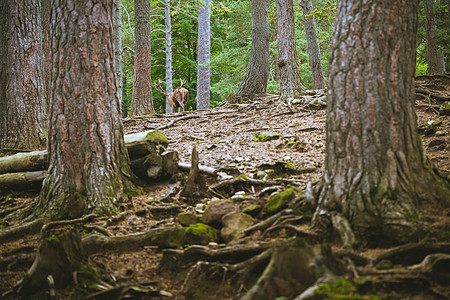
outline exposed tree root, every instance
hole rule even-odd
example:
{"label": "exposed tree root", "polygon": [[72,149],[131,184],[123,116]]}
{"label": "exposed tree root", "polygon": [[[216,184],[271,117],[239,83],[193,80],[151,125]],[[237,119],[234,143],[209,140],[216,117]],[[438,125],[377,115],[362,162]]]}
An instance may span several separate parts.
{"label": "exposed tree root", "polygon": [[18,225],[10,227],[0,230],[0,243],[4,243],[9,241],[18,239],[28,234],[35,234],[39,232],[44,224],[44,220],[42,219],[36,219],[36,220],[28,222]]}
{"label": "exposed tree root", "polygon": [[218,249],[213,249],[203,246],[195,245],[183,250],[167,249],[163,251],[163,257],[160,265],[163,269],[174,270],[183,268],[198,261],[204,261],[228,263],[232,264],[242,262],[252,258],[254,256],[268,249],[274,245],[273,243],[259,243],[257,244],[232,246]]}

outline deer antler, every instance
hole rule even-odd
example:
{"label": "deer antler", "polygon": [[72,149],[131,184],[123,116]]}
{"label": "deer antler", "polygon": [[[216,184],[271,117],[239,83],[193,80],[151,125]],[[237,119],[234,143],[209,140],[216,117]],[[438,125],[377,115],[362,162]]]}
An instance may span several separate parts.
{"label": "deer antler", "polygon": [[162,93],[167,97],[171,96],[163,89],[162,89],[161,85],[162,81],[160,79],[158,83],[155,83],[155,88]]}
{"label": "deer antler", "polygon": [[182,79],[180,79],[181,83],[180,82],[180,87],[181,87],[187,82]]}

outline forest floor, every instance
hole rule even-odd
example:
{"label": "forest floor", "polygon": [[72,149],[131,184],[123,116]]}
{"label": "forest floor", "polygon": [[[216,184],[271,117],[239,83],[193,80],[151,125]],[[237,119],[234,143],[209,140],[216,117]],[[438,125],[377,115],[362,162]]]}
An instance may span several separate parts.
{"label": "forest floor", "polygon": [[[321,96],[313,93],[291,108],[277,105],[277,96],[266,96],[257,101],[240,104],[229,104],[206,111],[190,111],[176,114],[124,119],[125,134],[144,131],[172,124],[163,130],[170,142],[168,149],[178,151],[181,162],[190,162],[192,149],[195,145],[199,155],[199,164],[219,170],[220,177],[203,174],[203,191],[192,197],[182,197],[179,191],[186,179],[188,171],[180,171],[177,176],[151,183],[144,187],[142,194],[122,203],[120,217],[111,222],[104,218],[97,218],[91,223],[103,226],[114,235],[126,235],[168,226],[180,226],[177,217],[180,212],[188,212],[200,216],[209,202],[214,198],[229,199],[235,195],[235,206],[240,210],[253,204],[263,206],[269,195],[260,192],[265,188],[277,185],[273,190],[292,188],[296,190],[305,189],[309,181],[313,185],[319,181],[324,171],[326,108],[319,104],[311,104],[310,100]],[[164,250],[157,246],[150,245],[131,252],[120,252],[113,249],[106,253],[93,254],[90,258],[90,264],[96,268],[105,287],[127,287],[106,299],[119,299],[127,295],[134,299],[149,299],[149,286],[154,296],[181,299],[231,299],[244,295],[265,268],[254,270],[249,279],[237,284],[222,271],[219,276],[211,275],[218,283],[199,292],[195,284],[201,285],[200,279],[191,278],[193,262],[177,269],[169,270],[161,266]],[[364,248],[359,249],[359,254],[369,258],[365,275],[356,274],[360,269],[342,277],[361,280],[369,278],[373,283],[371,289],[358,288],[339,292],[351,299],[368,299],[369,295],[377,295],[382,299],[448,299],[450,293],[448,268],[443,276],[445,280],[427,277],[424,273],[402,272],[411,266],[392,261],[393,268],[382,271],[374,265],[381,260],[377,259],[398,248],[374,249]],[[445,178],[450,179],[450,116],[439,116],[438,105],[443,102],[433,97],[418,97],[416,102],[419,131],[427,154],[434,168]],[[278,242],[296,234],[286,228],[279,228],[271,232],[256,230],[237,240],[208,246],[222,248]],[[423,237],[419,242],[436,245],[450,243],[450,209],[428,216],[430,226],[438,228],[432,235]],[[30,266],[9,264],[7,268],[0,267],[0,294],[12,288]],[[1,255],[14,249],[37,249],[39,245],[39,234],[29,234],[19,239],[0,244]],[[450,79],[421,77],[416,81],[420,86],[446,97],[450,97]],[[29,204],[36,195],[31,193],[21,193],[1,198],[0,208],[4,210],[8,205]],[[254,141],[255,136],[263,132],[277,133],[279,137],[266,141]],[[210,188],[238,176],[248,180],[237,181],[220,189]],[[262,210],[253,215],[256,224],[271,216]],[[291,223],[301,232],[309,233],[307,223]],[[337,238],[330,243],[333,251],[342,249]],[[425,256],[408,264],[417,266]],[[8,225],[13,225],[20,220],[8,220]],[[263,175],[269,184],[261,184]],[[251,196],[245,199],[238,197],[245,194]],[[433,121],[442,121],[436,125],[429,125]],[[332,292],[326,297],[334,299]]]}

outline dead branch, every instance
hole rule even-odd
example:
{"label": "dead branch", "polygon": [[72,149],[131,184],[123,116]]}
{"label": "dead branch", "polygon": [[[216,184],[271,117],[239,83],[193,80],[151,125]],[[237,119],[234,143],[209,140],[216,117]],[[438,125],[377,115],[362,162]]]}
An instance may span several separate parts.
{"label": "dead branch", "polygon": [[199,115],[197,115],[191,114],[193,115],[188,115],[180,117],[171,121],[167,124],[159,127],[155,129],[162,130],[168,128],[174,124],[175,123],[179,121],[194,118],[199,118]]}
{"label": "dead branch", "polygon": [[[198,165],[199,171],[200,172],[209,175],[213,176],[217,176],[218,171],[216,169],[203,165]],[[192,167],[190,163],[179,162],[177,166],[181,169],[180,170],[190,171],[191,167]]]}

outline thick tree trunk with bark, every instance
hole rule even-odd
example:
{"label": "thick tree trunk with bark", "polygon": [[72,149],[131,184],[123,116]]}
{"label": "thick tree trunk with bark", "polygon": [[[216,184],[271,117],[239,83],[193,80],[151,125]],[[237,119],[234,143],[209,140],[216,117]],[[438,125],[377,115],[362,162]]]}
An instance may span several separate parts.
{"label": "thick tree trunk with bark", "polygon": [[438,50],[435,32],[435,20],[433,6],[433,0],[424,0],[424,4],[426,20],[426,25],[427,47],[427,64],[428,62],[427,74],[431,75],[439,73],[438,56]]}
{"label": "thick tree trunk with bark", "polygon": [[434,173],[425,155],[417,129],[414,101],[414,81],[418,1],[400,1],[388,2],[380,0],[374,1],[369,5],[362,0],[344,0],[339,3],[337,24],[335,30],[330,60],[327,107],[327,145],[324,176],[316,191],[318,206],[313,218],[313,225],[320,230],[331,224],[339,233],[344,244],[351,245],[358,241],[366,243],[375,242],[396,243],[403,242],[417,235],[419,231],[420,207],[426,206],[449,205],[449,184]]}
{"label": "thick tree trunk with bark", "polygon": [[305,93],[305,88],[302,83],[298,66],[297,52],[295,38],[295,30],[294,13],[293,0],[276,0],[278,27],[278,64],[280,75],[280,101],[288,103],[289,105],[294,98],[298,98]]}
{"label": "thick tree trunk with bark", "polygon": [[17,149],[43,149],[46,143],[44,83],[42,41],[42,35],[40,5],[40,1],[22,0],[3,0],[0,4],[0,148]]}
{"label": "thick tree trunk with bark", "polygon": [[198,10],[198,65],[197,88],[197,109],[210,109],[210,16],[211,0],[203,0],[205,6]]}
{"label": "thick tree trunk with bark", "polygon": [[151,36],[150,13],[150,2],[147,0],[134,0],[135,12],[135,51],[134,72],[134,76],[132,98],[130,113],[130,116],[135,116],[151,114],[155,114],[152,98],[151,71]]}
{"label": "thick tree trunk with bark", "polygon": [[114,0],[104,1],[79,0],[74,3],[54,0],[51,4],[50,36],[52,45],[49,88],[50,97],[49,118],[49,162],[48,175],[44,181],[34,214],[49,219],[56,219],[76,217],[88,211],[100,214],[111,214],[117,211],[115,204],[124,191],[128,192],[134,188],[130,180],[131,174],[128,155],[125,148],[115,72],[113,37],[113,18]]}
{"label": "thick tree trunk with bark", "polygon": [[325,81],[324,76],[319,45],[317,35],[313,13],[313,8],[311,0],[303,0],[301,5],[303,12],[303,18],[304,24],[308,47],[309,58],[310,66],[312,74],[313,82],[314,89],[325,89]]}
{"label": "thick tree trunk with bark", "polygon": [[[171,23],[170,4],[170,0],[165,0],[165,30],[166,52],[165,75],[166,91],[169,95],[173,92],[172,77],[172,50]],[[169,103],[168,99],[166,97],[166,104],[165,109],[166,113],[173,113],[172,108]]]}
{"label": "thick tree trunk with bark", "polygon": [[236,96],[250,98],[254,95],[259,94],[265,94],[269,75],[269,41],[270,35],[269,31],[268,14],[267,0],[252,0],[252,41],[250,62],[248,70],[246,75],[236,92]]}

